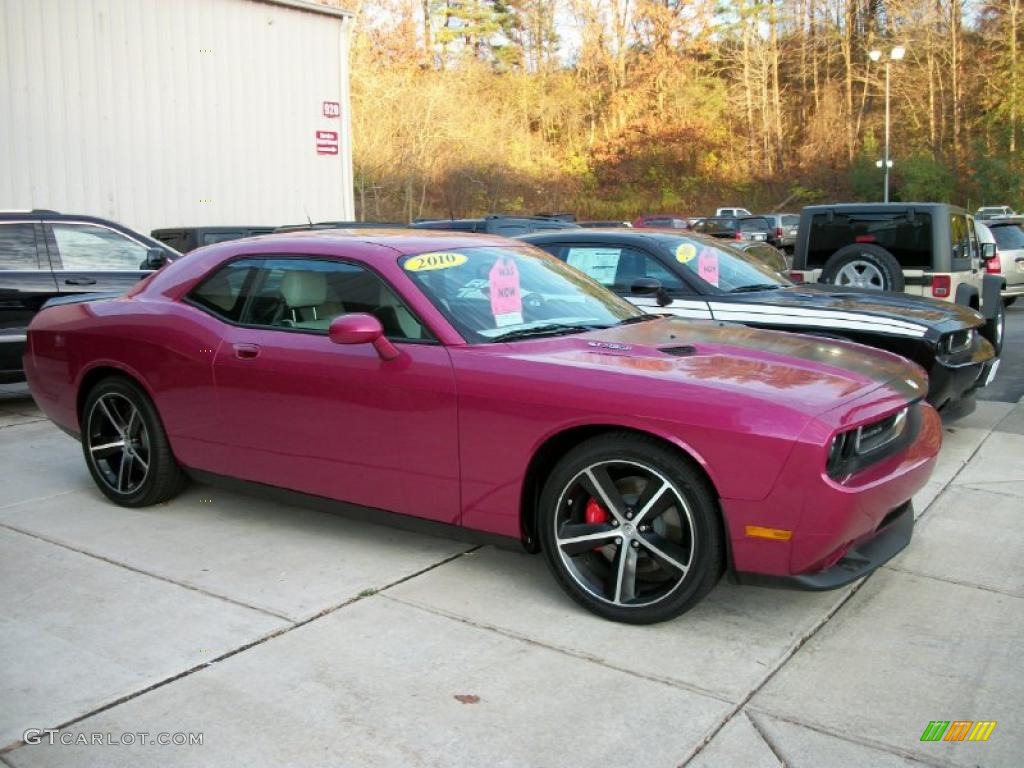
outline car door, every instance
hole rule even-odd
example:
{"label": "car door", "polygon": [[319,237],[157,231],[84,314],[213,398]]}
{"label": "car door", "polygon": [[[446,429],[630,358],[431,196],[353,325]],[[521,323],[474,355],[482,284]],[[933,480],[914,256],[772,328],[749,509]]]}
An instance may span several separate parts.
{"label": "car door", "polygon": [[103,292],[124,292],[152,271],[145,269],[148,247],[122,233],[101,224],[87,222],[55,221],[44,224],[49,256],[60,294],[73,294]]}
{"label": "car door", "polygon": [[[238,324],[226,324],[213,362],[220,417],[217,432],[232,448],[227,475],[386,510],[449,523],[457,523],[460,512],[456,395],[452,365],[448,354],[380,276],[360,264],[323,258],[282,257],[261,259]],[[397,360],[383,361],[371,344],[338,345],[327,336],[332,318],[352,311],[374,313],[401,354]]]}
{"label": "car door", "polygon": [[57,287],[45,253],[40,254],[41,224],[28,220],[0,221],[0,381],[21,378],[22,362],[27,326],[46,300],[57,295]]}
{"label": "car door", "polygon": [[[652,253],[625,243],[566,243],[542,243],[539,247],[582,272],[632,303],[653,313],[700,319],[711,319],[711,313],[705,300],[695,292],[686,279],[669,268]],[[667,306],[660,306],[656,296],[635,292],[634,285],[639,278],[657,279],[672,300]]]}

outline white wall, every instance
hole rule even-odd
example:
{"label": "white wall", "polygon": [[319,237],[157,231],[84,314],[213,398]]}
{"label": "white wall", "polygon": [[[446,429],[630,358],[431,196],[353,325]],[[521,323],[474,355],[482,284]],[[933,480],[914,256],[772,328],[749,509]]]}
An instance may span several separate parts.
{"label": "white wall", "polygon": [[[313,220],[353,218],[348,91],[348,20],[258,0],[0,0],[0,209],[37,207],[108,217],[145,232],[164,226],[214,224],[285,224]],[[317,155],[315,131],[336,130],[343,139],[338,156]],[[322,101],[342,101],[341,119],[322,118]]]}

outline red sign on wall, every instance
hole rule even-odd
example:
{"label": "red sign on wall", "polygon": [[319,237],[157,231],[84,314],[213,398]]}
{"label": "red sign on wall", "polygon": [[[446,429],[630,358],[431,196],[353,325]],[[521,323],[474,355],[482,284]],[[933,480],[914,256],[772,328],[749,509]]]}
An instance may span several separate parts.
{"label": "red sign on wall", "polygon": [[329,118],[335,118],[340,117],[341,111],[339,102],[331,101],[324,101],[322,104],[322,108],[323,116]]}
{"label": "red sign on wall", "polygon": [[326,131],[318,130],[316,133],[316,143],[317,153],[321,155],[337,155],[339,151],[338,137],[338,133],[334,131]]}

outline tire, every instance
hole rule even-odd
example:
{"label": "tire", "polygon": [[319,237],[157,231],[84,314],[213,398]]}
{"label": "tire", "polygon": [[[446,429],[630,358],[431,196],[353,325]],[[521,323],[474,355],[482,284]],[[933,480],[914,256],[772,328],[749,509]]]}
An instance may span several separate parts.
{"label": "tire", "polygon": [[112,376],[99,381],[87,395],[83,409],[81,442],[86,463],[97,486],[112,501],[124,507],[143,507],[167,501],[180,493],[187,483],[187,477],[175,460],[157,411],[147,394],[134,382],[124,377]]}
{"label": "tire", "polygon": [[819,282],[854,288],[902,292],[905,287],[904,275],[899,263],[892,254],[880,246],[869,244],[852,244],[839,249],[827,260]]}
{"label": "tire", "polygon": [[1005,329],[1005,307],[1001,301],[997,306],[996,316],[986,321],[981,333],[993,346],[997,355],[1001,354]]}
{"label": "tire", "polygon": [[555,466],[542,491],[538,513],[539,540],[549,567],[559,585],[574,601],[603,618],[634,624],[648,624],[675,618],[697,604],[715,585],[724,571],[724,539],[716,495],[702,474],[677,453],[654,439],[624,431],[594,437],[573,449]]}

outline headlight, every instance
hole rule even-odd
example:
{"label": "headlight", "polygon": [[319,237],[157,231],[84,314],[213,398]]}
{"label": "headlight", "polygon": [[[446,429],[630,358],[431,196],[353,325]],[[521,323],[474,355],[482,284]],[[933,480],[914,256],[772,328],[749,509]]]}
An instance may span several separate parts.
{"label": "headlight", "polygon": [[886,448],[895,444],[907,431],[911,405],[881,420],[836,435],[833,439],[829,451],[826,470],[831,477],[846,476],[867,465],[883,458],[889,453]]}
{"label": "headlight", "polygon": [[943,336],[940,342],[940,351],[945,354],[956,354],[962,352],[971,348],[977,335],[977,329],[971,328],[947,334]]}

